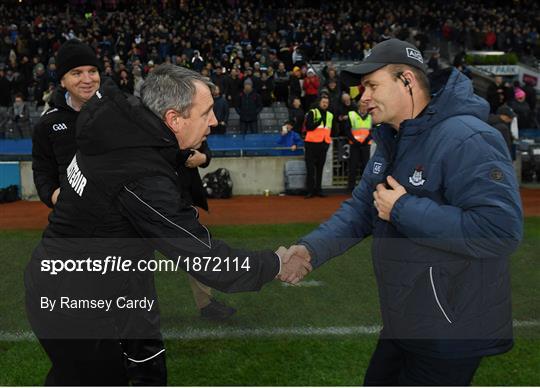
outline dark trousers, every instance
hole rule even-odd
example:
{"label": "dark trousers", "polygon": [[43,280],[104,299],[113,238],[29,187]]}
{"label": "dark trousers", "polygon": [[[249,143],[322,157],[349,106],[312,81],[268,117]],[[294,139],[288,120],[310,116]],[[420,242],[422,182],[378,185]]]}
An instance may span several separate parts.
{"label": "dark trousers", "polygon": [[119,340],[109,339],[40,339],[41,344],[50,359],[52,364],[45,381],[45,386],[125,386],[129,385],[138,386],[162,386],[167,384],[167,375],[164,352],[153,357],[149,357],[145,360],[130,360],[123,352],[147,346],[162,347],[162,342],[158,340],[146,340],[138,339],[124,340],[123,344]]}
{"label": "dark trousers", "polygon": [[358,171],[360,171],[360,175],[362,174],[368,161],[369,161],[370,146],[368,145],[353,144],[350,148],[349,167],[348,183],[348,187],[349,191],[352,191],[356,185],[356,178],[358,174]]}
{"label": "dark trousers", "polygon": [[321,191],[321,187],[323,170],[329,145],[325,142],[319,143],[305,142],[305,157],[307,173],[306,178],[306,188],[308,193],[315,194],[319,194]]}
{"label": "dark trousers", "polygon": [[379,339],[377,346],[373,354],[364,379],[364,386],[469,386],[480,363],[481,357],[454,359],[443,359],[424,356],[409,352],[401,348],[396,340],[386,339]]}
{"label": "dark trousers", "polygon": [[248,133],[257,133],[258,131],[258,127],[256,119],[255,121],[240,121],[240,129],[241,131],[244,135]]}
{"label": "dark trousers", "polygon": [[90,339],[76,340],[40,339],[40,342],[51,361],[52,365],[45,382],[45,386],[64,386],[68,385],[77,386],[84,385],[102,386],[106,385],[117,386],[126,386],[129,382],[124,364],[124,358],[120,342],[116,340],[94,340]]}

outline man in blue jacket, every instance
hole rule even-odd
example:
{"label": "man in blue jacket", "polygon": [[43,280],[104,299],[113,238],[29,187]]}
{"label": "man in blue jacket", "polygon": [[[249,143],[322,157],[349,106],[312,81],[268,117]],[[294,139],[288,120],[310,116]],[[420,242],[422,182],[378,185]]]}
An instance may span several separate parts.
{"label": "man in blue jacket", "polygon": [[373,235],[373,263],[378,284],[383,328],[364,380],[365,385],[469,385],[482,357],[506,352],[512,348],[512,330],[509,257],[516,249],[522,237],[522,208],[516,179],[508,150],[500,133],[485,123],[490,109],[487,102],[474,94],[471,81],[455,69],[449,69],[432,80],[432,95],[421,53],[411,44],[392,38],[375,46],[371,54],[355,70],[366,90],[362,97],[377,127],[372,131],[377,148],[352,195],[331,218],[290,248],[284,261],[294,255],[310,259],[314,268],[341,254],[368,236]]}

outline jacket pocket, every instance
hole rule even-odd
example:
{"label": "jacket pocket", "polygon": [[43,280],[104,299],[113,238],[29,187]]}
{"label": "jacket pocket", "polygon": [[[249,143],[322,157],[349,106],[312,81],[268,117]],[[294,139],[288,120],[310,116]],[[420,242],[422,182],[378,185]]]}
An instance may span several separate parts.
{"label": "jacket pocket", "polygon": [[429,274],[430,285],[432,290],[433,297],[436,304],[441,313],[448,323],[452,324],[455,320],[454,315],[447,301],[447,294],[446,290],[442,287],[440,287],[440,281],[439,272],[437,268],[430,266],[428,270]]}
{"label": "jacket pocket", "polygon": [[[410,317],[415,316],[418,321],[429,322],[440,324],[452,324],[456,321],[454,311],[449,305],[448,288],[444,281],[440,281],[440,268],[436,266],[422,265],[413,270],[414,263],[409,262],[398,273],[394,273],[394,286],[387,281],[385,285],[387,289],[391,290],[400,284],[400,292],[394,292],[394,300],[389,300],[390,307],[393,311],[401,313]],[[403,298],[396,298],[395,296],[400,296]]]}

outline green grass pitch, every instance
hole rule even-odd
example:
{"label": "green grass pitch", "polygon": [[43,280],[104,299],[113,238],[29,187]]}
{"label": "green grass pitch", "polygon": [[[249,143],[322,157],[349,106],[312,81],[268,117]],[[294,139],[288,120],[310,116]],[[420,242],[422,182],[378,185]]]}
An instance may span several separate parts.
{"label": "green grass pitch", "polygon": [[[366,241],[309,275],[306,286],[298,287],[285,286],[276,281],[266,286],[258,293],[236,294],[227,295],[215,292],[217,298],[237,308],[238,312],[228,323],[218,324],[203,321],[199,319],[185,273],[156,273],[156,279],[162,315],[162,327],[166,336],[169,385],[360,385],[377,338],[375,334],[347,333],[380,324],[378,301],[370,254],[370,242]],[[504,355],[484,359],[474,381],[474,385],[540,385],[540,218],[530,218],[525,221],[526,238],[512,260],[514,319],[525,324],[516,328],[516,342],[513,350]],[[41,231],[0,231],[0,385],[42,385],[49,366],[48,359],[36,341],[29,339],[11,340],[13,334],[30,332],[24,310],[23,271],[32,250],[39,239]],[[275,248],[279,245],[288,245],[314,228],[315,224],[213,227],[211,233],[233,245],[251,248]]]}

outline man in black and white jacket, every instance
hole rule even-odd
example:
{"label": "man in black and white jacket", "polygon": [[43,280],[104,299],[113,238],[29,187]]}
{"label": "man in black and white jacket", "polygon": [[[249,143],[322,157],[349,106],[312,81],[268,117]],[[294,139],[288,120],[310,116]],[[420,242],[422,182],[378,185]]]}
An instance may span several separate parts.
{"label": "man in black and white jacket", "polygon": [[[49,218],[49,224],[26,269],[25,277],[27,310],[32,328],[51,360],[54,384],[89,385],[166,384],[165,355],[161,337],[158,306],[153,275],[147,268],[157,249],[176,266],[167,270],[182,269],[210,287],[227,292],[255,291],[276,277],[296,283],[312,269],[308,261],[300,259],[281,264],[280,256],[286,249],[253,251],[232,248],[224,242],[212,238],[207,228],[198,222],[198,212],[182,198],[181,179],[177,173],[177,165],[185,163],[184,150],[199,148],[217,121],[213,112],[212,84],[198,73],[173,65],[162,65],[151,73],[141,89],[142,104],[136,97],[127,97],[113,83],[105,82],[81,112],[77,124],[77,152],[67,168],[67,174],[61,184],[61,195]],[[125,309],[125,301],[140,302],[138,307]],[[97,307],[85,308],[84,301]],[[125,369],[126,358],[132,363]]]}

